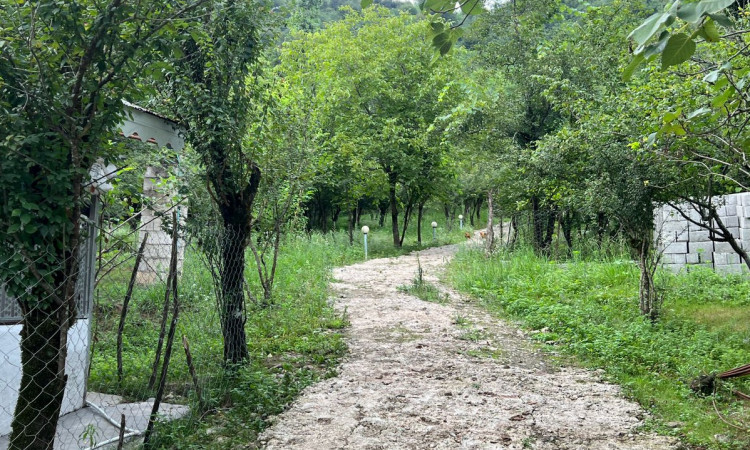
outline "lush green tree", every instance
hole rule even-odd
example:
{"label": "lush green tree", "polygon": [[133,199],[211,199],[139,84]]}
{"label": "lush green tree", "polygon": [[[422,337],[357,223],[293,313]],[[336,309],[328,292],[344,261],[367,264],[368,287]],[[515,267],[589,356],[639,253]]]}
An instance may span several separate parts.
{"label": "lush green tree", "polygon": [[138,97],[133,80],[159,71],[160,65],[154,61],[154,49],[162,43],[167,31],[175,28],[175,20],[202,2],[152,1],[133,3],[121,1],[68,0],[40,2],[16,2],[0,7],[0,109],[0,125],[4,131],[1,141],[0,182],[3,192],[0,198],[0,280],[23,309],[24,323],[21,342],[23,374],[10,440],[11,448],[52,448],[66,380],[67,332],[76,319],[75,303],[83,222],[81,216],[88,200],[89,170],[97,158],[114,156],[116,148],[108,144],[123,116],[122,96]]}
{"label": "lush green tree", "polygon": [[220,235],[216,260],[220,281],[218,291],[221,323],[224,342],[224,360],[231,364],[240,363],[248,357],[245,329],[245,276],[245,251],[248,247],[253,222],[252,211],[261,181],[261,172],[253,157],[252,149],[244,144],[251,122],[260,118],[250,113],[266,93],[261,89],[257,91],[248,79],[253,74],[260,51],[259,35],[264,6],[251,0],[216,0],[201,7],[195,21],[186,24],[182,41],[172,48],[174,63],[169,79],[168,87],[173,110],[187,129],[185,138],[197,154],[204,169],[210,195],[219,213],[221,229],[212,231]]}
{"label": "lush green tree", "polygon": [[[341,191],[348,192],[343,207],[352,210],[365,192],[359,179],[379,180],[372,176],[373,168],[383,173],[387,183],[394,246],[401,246],[411,210],[425,200],[425,187],[434,182],[443,159],[444,148],[429,136],[435,131],[430,127],[442,110],[448,107],[450,95],[445,91],[456,70],[453,58],[436,59],[425,37],[426,23],[405,14],[393,16],[384,8],[368,8],[362,13],[351,11],[346,18],[317,33],[302,35],[301,39],[288,45],[287,58],[299,58],[303,55],[305,69],[317,77],[315,84],[321,112],[326,116],[324,129],[328,134],[329,148],[340,153],[330,160],[342,167]],[[404,202],[404,229],[400,230],[399,205]],[[381,45],[384,36],[388,37],[388,46]]]}

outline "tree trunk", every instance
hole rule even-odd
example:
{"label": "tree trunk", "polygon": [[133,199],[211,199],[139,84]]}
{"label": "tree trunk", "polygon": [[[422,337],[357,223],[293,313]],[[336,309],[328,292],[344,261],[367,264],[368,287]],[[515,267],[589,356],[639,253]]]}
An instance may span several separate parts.
{"label": "tree trunk", "polygon": [[[70,232],[60,237],[68,243],[55,257],[55,261],[64,261],[62,270],[58,266],[53,273],[53,286],[46,288],[38,287],[27,293],[28,299],[18,299],[23,311],[23,325],[20,344],[22,377],[12,423],[9,444],[10,449],[52,450],[67,380],[65,372],[68,348],[68,331],[76,321],[76,295],[75,288],[78,279],[81,232],[80,222],[81,208],[77,201],[71,212]],[[77,174],[73,179],[73,197],[80,200],[82,181]]]}
{"label": "tree trunk", "polygon": [[543,249],[544,231],[544,223],[539,199],[535,195],[531,199],[532,206],[533,236],[532,235],[533,248],[538,252]]}
{"label": "tree trunk", "polygon": [[61,328],[60,321],[59,306],[50,308],[35,308],[24,314],[24,324],[21,333],[21,352],[22,378],[14,415],[10,440],[10,448],[17,449],[52,450],[67,378],[59,366],[60,359],[64,362],[67,355],[67,349],[61,342]]}
{"label": "tree trunk", "polygon": [[560,223],[565,240],[568,247],[568,255],[571,256],[573,247],[572,234],[572,224],[573,220],[571,212],[562,212],[560,216]]}
{"label": "tree trunk", "polygon": [[556,207],[552,208],[545,209],[546,221],[546,228],[542,245],[542,249],[545,254],[549,254],[551,249],[552,242],[554,235],[554,229],[557,217],[556,211]]}
{"label": "tree trunk", "polygon": [[423,218],[424,202],[423,202],[418,205],[418,220],[417,229],[418,239],[418,243],[421,247],[422,243],[422,224]]}
{"label": "tree trunk", "polygon": [[244,288],[245,249],[248,236],[245,230],[225,224],[221,252],[222,263],[221,282],[221,292],[222,302],[220,314],[224,344],[224,362],[231,364],[238,364],[249,358],[246,335],[244,327],[246,322]]}
{"label": "tree trunk", "polygon": [[[334,208],[332,212],[332,221],[334,225],[334,229],[337,221],[338,221],[341,210],[341,208],[337,206],[337,207]],[[326,220],[327,222],[327,219],[323,219]]]}
{"label": "tree trunk", "polygon": [[640,271],[639,294],[639,305],[641,314],[647,317],[650,321],[654,322],[658,319],[660,306],[660,299],[654,281],[654,274],[659,262],[652,257],[652,243],[650,237],[635,240],[631,245],[634,249],[636,253]]}
{"label": "tree trunk", "polygon": [[399,237],[399,232],[398,209],[396,194],[396,179],[395,175],[389,173],[389,198],[391,213],[391,223],[392,227],[393,243],[395,247],[400,248],[401,246],[401,241]]}
{"label": "tree trunk", "polygon": [[597,239],[598,247],[601,249],[603,242],[603,237],[606,231],[608,224],[608,220],[606,216],[602,211],[597,214]]}
{"label": "tree trunk", "polygon": [[491,255],[494,249],[494,239],[493,216],[493,192],[490,188],[487,193],[488,217],[487,221],[486,242],[486,248],[485,250],[487,255]]}
{"label": "tree trunk", "polygon": [[478,223],[481,223],[481,208],[483,204],[484,200],[485,199],[481,196],[476,199],[475,205],[475,209],[476,219]]}
{"label": "tree trunk", "polygon": [[348,218],[347,229],[349,240],[349,245],[352,246],[354,242],[354,237],[353,233],[355,218],[357,214],[357,210],[355,207],[354,209],[349,211]]}
{"label": "tree trunk", "polygon": [[355,211],[356,217],[356,225],[358,228],[361,227],[361,214],[362,212],[361,201],[358,201],[357,204]]}
{"label": "tree trunk", "polygon": [[413,211],[413,203],[411,199],[409,199],[404,212],[404,220],[403,227],[400,238],[400,243],[399,247],[403,246],[403,244],[411,215]]}
{"label": "tree trunk", "polygon": [[463,214],[465,219],[468,218],[472,227],[474,227],[474,218],[473,213],[471,209],[471,200],[467,198],[464,202],[464,212]]}
{"label": "tree trunk", "polygon": [[519,232],[518,215],[517,213],[513,213],[511,217],[510,227],[508,239],[509,240],[508,245],[511,249],[514,246],[518,239]]}
{"label": "tree trunk", "polygon": [[388,209],[388,204],[387,202],[384,206],[382,205],[379,206],[379,227],[383,228],[385,219]]}

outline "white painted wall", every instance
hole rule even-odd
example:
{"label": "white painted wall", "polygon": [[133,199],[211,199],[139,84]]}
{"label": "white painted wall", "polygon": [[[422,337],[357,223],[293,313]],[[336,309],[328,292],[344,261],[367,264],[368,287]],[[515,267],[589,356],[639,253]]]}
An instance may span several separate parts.
{"label": "white painted wall", "polygon": [[[0,326],[0,382],[0,435],[10,434],[10,427],[17,399],[21,378],[20,334],[22,325]],[[84,406],[86,387],[86,376],[88,369],[89,341],[89,319],[79,319],[69,331],[68,336],[69,349],[66,364],[66,371],[68,378],[66,389],[61,411],[61,415],[71,412]]]}

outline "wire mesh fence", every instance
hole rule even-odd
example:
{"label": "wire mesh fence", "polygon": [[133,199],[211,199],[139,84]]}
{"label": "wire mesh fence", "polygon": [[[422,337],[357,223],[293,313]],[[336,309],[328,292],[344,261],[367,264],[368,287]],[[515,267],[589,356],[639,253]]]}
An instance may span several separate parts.
{"label": "wire mesh fence", "polygon": [[[23,308],[19,296],[0,288],[0,448],[46,448],[54,435],[54,449],[115,448],[123,442],[149,439],[162,421],[173,420],[200,413],[220,402],[227,383],[227,367],[243,359],[247,299],[252,297],[244,278],[246,234],[209,225],[188,233],[175,208],[172,214],[142,215],[139,221],[100,224],[77,261],[74,318],[67,327],[60,324],[60,306],[36,311]],[[41,314],[49,318],[50,334],[35,341],[27,340],[32,317]],[[17,407],[25,385],[46,393],[48,402],[28,402],[24,409]],[[59,385],[61,361],[65,368],[64,397],[56,398],[54,386]],[[25,293],[36,292],[34,282],[30,279]],[[37,440],[16,438],[19,434],[42,437]],[[55,304],[39,297],[40,305]],[[60,414],[56,429],[50,426]],[[22,353],[24,345],[33,351]],[[31,383],[21,383],[28,376]],[[26,276],[23,270],[16,277]]]}

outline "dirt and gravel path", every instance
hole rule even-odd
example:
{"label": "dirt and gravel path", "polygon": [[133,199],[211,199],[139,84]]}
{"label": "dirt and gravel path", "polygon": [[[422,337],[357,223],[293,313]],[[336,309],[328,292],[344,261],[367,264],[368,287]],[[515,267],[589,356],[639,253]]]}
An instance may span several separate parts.
{"label": "dirt and gravel path", "polygon": [[[399,291],[397,287],[410,284],[418,271],[417,253],[403,257],[373,260],[334,270],[337,309],[346,310],[352,325],[347,332],[350,354],[336,377],[312,386],[261,435],[261,442],[267,449],[576,449],[677,449],[676,443],[670,439],[637,431],[645,413],[635,404],[623,398],[618,387],[602,382],[596,372],[547,364],[543,355],[534,349],[522,332],[478,309],[457,294],[441,286],[451,300],[446,304],[429,303]],[[456,250],[456,245],[425,250],[418,254],[427,281],[437,285],[440,272]]]}

